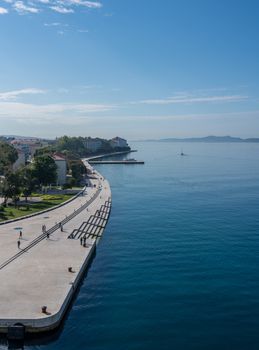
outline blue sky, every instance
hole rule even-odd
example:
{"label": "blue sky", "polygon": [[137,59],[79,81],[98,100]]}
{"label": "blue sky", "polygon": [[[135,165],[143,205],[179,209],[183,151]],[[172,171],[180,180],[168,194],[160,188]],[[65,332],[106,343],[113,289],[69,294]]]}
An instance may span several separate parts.
{"label": "blue sky", "polygon": [[73,0],[0,0],[0,134],[17,134],[47,137],[53,137],[65,134],[72,135],[111,137],[117,135],[132,139],[201,136],[213,134],[246,137],[259,137],[259,2],[255,0],[106,0],[95,1]]}

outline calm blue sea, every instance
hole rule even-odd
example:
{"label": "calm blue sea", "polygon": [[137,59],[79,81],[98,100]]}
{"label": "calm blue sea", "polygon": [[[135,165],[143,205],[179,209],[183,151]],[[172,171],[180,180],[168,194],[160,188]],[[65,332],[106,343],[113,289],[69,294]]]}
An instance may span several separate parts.
{"label": "calm blue sea", "polygon": [[[57,350],[87,349],[92,350],[194,350],[259,350],[259,144],[151,143],[134,143],[139,152],[128,156],[146,161],[145,165],[108,165],[98,166],[98,170],[110,181],[113,197],[112,213],[103,238],[99,244],[96,256],[76,298],[60,333],[54,339],[42,339],[26,345],[24,349]],[[180,156],[181,148],[187,156]],[[6,349],[6,345],[2,344],[0,349]]]}

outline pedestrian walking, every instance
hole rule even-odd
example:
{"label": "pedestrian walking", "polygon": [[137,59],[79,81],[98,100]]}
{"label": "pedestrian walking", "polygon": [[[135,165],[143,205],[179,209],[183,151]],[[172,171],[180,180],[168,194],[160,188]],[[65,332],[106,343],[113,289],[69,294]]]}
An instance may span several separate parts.
{"label": "pedestrian walking", "polygon": [[18,249],[20,249],[20,240],[18,240],[17,243]]}
{"label": "pedestrian walking", "polygon": [[47,232],[47,236],[46,234],[47,239],[49,239],[49,232]]}
{"label": "pedestrian walking", "polygon": [[83,238],[84,246],[85,248],[86,242],[86,237]]}
{"label": "pedestrian walking", "polygon": [[20,229],[19,236],[20,240],[22,237],[22,231]]}
{"label": "pedestrian walking", "polygon": [[80,245],[84,244],[83,243],[83,237],[81,237],[80,240]]}

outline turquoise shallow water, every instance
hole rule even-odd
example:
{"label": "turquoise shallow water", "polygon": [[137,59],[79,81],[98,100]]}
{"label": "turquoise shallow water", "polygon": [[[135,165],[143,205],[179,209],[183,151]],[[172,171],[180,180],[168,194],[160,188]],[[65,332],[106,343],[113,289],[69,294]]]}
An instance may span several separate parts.
{"label": "turquoise shallow water", "polygon": [[[33,344],[26,344],[25,349],[48,349],[135,350],[171,349],[180,350],[221,349],[250,350],[259,348],[259,144],[217,144],[137,143],[133,146],[140,150],[133,157],[145,160],[145,165],[108,165],[98,166],[98,170],[109,179],[112,188],[113,200],[112,214],[104,236],[99,245],[96,256],[76,298],[60,333],[55,339],[37,341]],[[187,156],[179,156],[182,147]],[[0,349],[6,349],[6,345],[2,344]]]}

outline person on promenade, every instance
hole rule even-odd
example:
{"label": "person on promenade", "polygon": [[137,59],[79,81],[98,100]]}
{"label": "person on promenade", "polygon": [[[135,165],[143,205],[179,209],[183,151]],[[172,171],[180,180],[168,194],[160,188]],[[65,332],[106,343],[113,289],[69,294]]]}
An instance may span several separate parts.
{"label": "person on promenade", "polygon": [[83,240],[84,244],[83,244],[85,248],[86,244],[86,237],[84,237]]}
{"label": "person on promenade", "polygon": [[23,238],[22,237],[22,231],[20,229],[19,235],[19,239]]}
{"label": "person on promenade", "polygon": [[84,244],[83,243],[83,237],[80,237],[80,245]]}
{"label": "person on promenade", "polygon": [[47,232],[47,236],[46,234],[47,239],[49,239],[49,232]]}
{"label": "person on promenade", "polygon": [[63,225],[61,221],[60,223],[60,229],[62,233],[63,231]]}
{"label": "person on promenade", "polygon": [[20,249],[20,240],[18,240],[17,243],[18,249]]}

